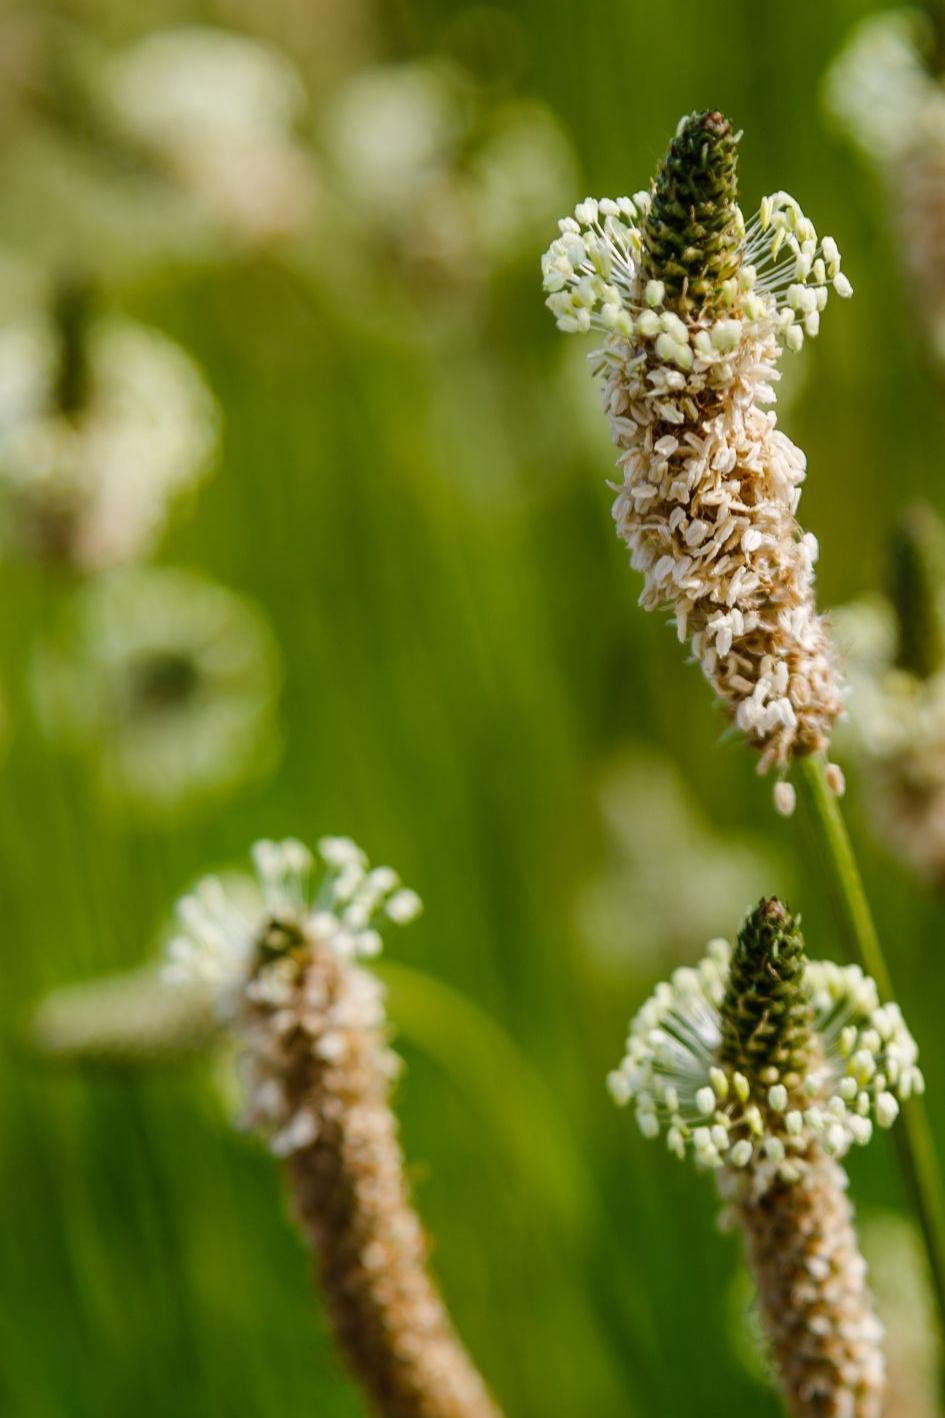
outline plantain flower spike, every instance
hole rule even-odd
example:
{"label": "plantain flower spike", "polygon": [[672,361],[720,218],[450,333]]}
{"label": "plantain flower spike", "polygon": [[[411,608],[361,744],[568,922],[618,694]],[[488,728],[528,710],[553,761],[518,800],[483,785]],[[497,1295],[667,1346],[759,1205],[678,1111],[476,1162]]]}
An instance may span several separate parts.
{"label": "plantain flower spike", "polygon": [[385,1418],[499,1418],[498,1411],[456,1334],[427,1267],[427,1243],[410,1202],[390,1092],[400,1062],[387,1046],[382,986],[360,963],[379,954],[383,926],[408,923],[422,909],[419,899],[388,866],[371,869],[362,851],[347,838],[325,838],[320,844],[321,865],[299,841],[259,842],[254,849],[257,885],[255,906],[245,889],[207,877],[179,904],[180,932],[169,943],[165,979],[188,992],[211,988],[220,1022],[237,1040],[246,1095],[246,1124],[264,1135],[273,1154],[284,1159],[294,1212],[317,1257],[321,1282],[337,1340],[377,1412]]}
{"label": "plantain flower spike", "polygon": [[[559,223],[560,233],[542,259],[546,303],[565,333],[598,332],[604,340],[590,358],[600,380],[621,476],[612,510],[618,533],[631,550],[631,565],[643,575],[642,606],[672,609],[678,629],[733,720],[760,754],[759,770],[786,773],[795,757],[825,751],[842,705],[827,636],[813,599],[817,540],[800,529],[795,516],[805,471],[805,456],[776,425],[774,387],[783,348],[796,351],[816,332],[830,292],[851,295],[835,241],[820,237],[795,200],[783,191],[766,197],[747,224],[737,203],[736,167],[739,137],[719,112],[702,112],[684,117],[649,191],[613,200],[588,198]],[[791,795],[783,790],[775,799],[789,811]]]}
{"label": "plantain flower spike", "polygon": [[903,1100],[924,1088],[915,1043],[895,1003],[880,1004],[875,983],[858,968],[807,960],[799,923],[777,899],[762,900],[747,918],[734,945],[715,940],[698,968],[680,968],[651,997],[631,1023],[625,1059],[608,1080],[616,1102],[633,1105],[644,1137],[664,1136],[670,1151],[716,1173],[729,1214],[744,1234],[747,1261],[756,1282],[762,1316],[789,1410],[795,1418],[844,1415],[848,1418],[882,1418],[884,1385],[882,1334],[868,1290],[841,1163],[851,1146],[869,1143],[875,1124],[890,1127]]}
{"label": "plantain flower spike", "polygon": [[852,752],[863,766],[866,801],[877,831],[898,858],[932,884],[945,886],[945,527],[931,507],[917,503],[904,511],[892,540],[889,598],[868,597],[837,612],[835,630],[838,646],[849,667],[849,714],[844,733]]}

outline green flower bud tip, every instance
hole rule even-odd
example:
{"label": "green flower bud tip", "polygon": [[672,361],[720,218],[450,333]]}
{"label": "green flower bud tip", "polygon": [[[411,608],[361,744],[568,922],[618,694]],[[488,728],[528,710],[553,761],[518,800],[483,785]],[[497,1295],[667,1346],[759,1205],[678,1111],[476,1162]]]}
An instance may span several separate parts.
{"label": "green flower bud tip", "polygon": [[812,1007],[802,984],[806,962],[799,918],[792,916],[776,898],[761,901],[747,918],[739,933],[731,959],[728,983],[721,1009],[723,1060],[748,1076],[761,1078],[769,1069],[800,1075],[804,1070],[811,1048]]}
{"label": "green flower bud tip", "polygon": [[651,185],[652,202],[642,226],[645,274],[664,283],[666,306],[685,312],[694,307],[706,310],[722,306],[725,283],[735,280],[740,266],[744,226],[737,204],[737,149],[740,135],[734,134],[730,122],[718,112],[701,112],[682,119],[661,166]]}

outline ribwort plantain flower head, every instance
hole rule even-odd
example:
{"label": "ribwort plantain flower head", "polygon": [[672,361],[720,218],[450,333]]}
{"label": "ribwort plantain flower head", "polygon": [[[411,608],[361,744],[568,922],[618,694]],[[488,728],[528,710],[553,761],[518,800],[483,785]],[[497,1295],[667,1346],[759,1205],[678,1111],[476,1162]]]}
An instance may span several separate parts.
{"label": "ribwort plantain flower head", "polygon": [[548,305],[564,332],[596,331],[605,339],[592,356],[622,475],[613,509],[618,532],[631,549],[631,565],[645,577],[641,605],[673,610],[680,640],[686,640],[735,722],[761,754],[759,769],[786,772],[795,757],[825,750],[842,705],[823,624],[816,611],[813,586],[817,541],[799,529],[795,516],[805,471],[805,457],[777,427],[771,406],[782,350],[797,350],[816,333],[830,294],[852,294],[833,238],[821,238],[794,198],[780,191],[764,198],[757,213],[746,221],[737,202],[736,169],[738,139],[727,120],[714,111],[685,117],[649,190],[617,199],[587,199],[560,223],[560,233],[541,261]]}
{"label": "ribwort plantain flower head", "polygon": [[800,1179],[812,1141],[835,1158],[870,1140],[874,1125],[891,1126],[903,1101],[924,1088],[915,1042],[894,1003],[881,1004],[875,983],[857,967],[807,960],[798,922],[777,900],[762,901],[747,918],[734,945],[717,939],[697,968],[681,968],[653,994],[631,1023],[625,1058],[608,1083],[619,1104],[633,1104],[641,1132],[648,1137],[664,1136],[670,1150],[681,1157],[692,1156],[702,1168],[751,1168],[758,1188]]}
{"label": "ribwort plantain flower head", "polygon": [[295,954],[311,947],[327,950],[341,962],[375,958],[382,951],[382,927],[407,924],[423,910],[420,898],[387,866],[371,868],[363,851],[347,837],[325,837],[318,843],[318,858],[299,840],[259,841],[252,850],[254,877],[225,882],[215,875],[206,877],[178,903],[178,930],[169,942],[163,977],[172,984],[209,984],[217,990],[220,1012],[225,1016],[238,1007],[241,993],[251,979],[251,991],[262,998],[279,993],[295,970]]}
{"label": "ribwort plantain flower head", "polygon": [[633,341],[638,355],[657,347],[663,363],[683,370],[723,364],[749,332],[773,330],[782,342],[799,349],[805,335],[815,335],[831,289],[845,297],[853,292],[840,267],[839,250],[831,237],[821,238],[792,196],[780,191],[762,199],[759,210],[747,224],[737,202],[736,162],[739,137],[719,113],[701,113],[684,118],[649,191],[613,200],[587,198],[559,223],[560,234],[541,260],[548,305],[565,332],[597,329],[604,333],[617,331]]}
{"label": "ribwort plantain flower head", "polygon": [[263,1137],[271,1153],[284,1159],[293,1212],[312,1250],[336,1338],[373,1409],[388,1418],[499,1418],[498,1409],[457,1335],[429,1269],[427,1241],[412,1202],[390,1094],[400,1062],[390,1049],[382,983],[360,963],[379,954],[384,925],[408,923],[422,910],[420,900],[388,866],[372,868],[365,855],[348,837],[325,837],[316,856],[298,840],[261,841],[253,848],[254,879],[227,890],[217,878],[204,879],[179,905],[180,932],[169,942],[165,978],[189,993],[197,981],[210,981],[221,1022],[236,1041],[245,1102],[243,1122]]}

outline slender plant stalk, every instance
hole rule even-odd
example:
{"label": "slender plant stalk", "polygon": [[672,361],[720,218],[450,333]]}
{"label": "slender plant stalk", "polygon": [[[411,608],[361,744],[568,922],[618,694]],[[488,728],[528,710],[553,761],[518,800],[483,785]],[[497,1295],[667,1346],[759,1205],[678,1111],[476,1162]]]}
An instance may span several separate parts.
{"label": "slender plant stalk", "polygon": [[[894,998],[891,979],[846,826],[837,799],[828,786],[822,759],[812,756],[801,761],[800,772],[823,846],[850,949],[865,971],[874,977],[883,998]],[[896,1138],[908,1188],[926,1248],[943,1334],[945,1330],[945,1220],[940,1173],[925,1103],[921,1097],[913,1097],[904,1107]]]}

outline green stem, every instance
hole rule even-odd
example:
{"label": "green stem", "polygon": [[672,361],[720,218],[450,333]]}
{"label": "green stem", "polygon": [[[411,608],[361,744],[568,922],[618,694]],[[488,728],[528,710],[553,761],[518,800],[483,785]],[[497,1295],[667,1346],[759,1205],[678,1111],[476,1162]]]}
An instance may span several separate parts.
{"label": "green stem", "polygon": [[[800,775],[808,796],[834,885],[836,901],[852,954],[866,972],[873,977],[884,1000],[894,998],[891,979],[838,800],[827,786],[822,760],[812,757],[802,760]],[[923,1098],[912,1098],[904,1107],[895,1135],[908,1190],[924,1240],[939,1313],[941,1331],[945,1335],[945,1214],[939,1170],[928,1115]]]}

